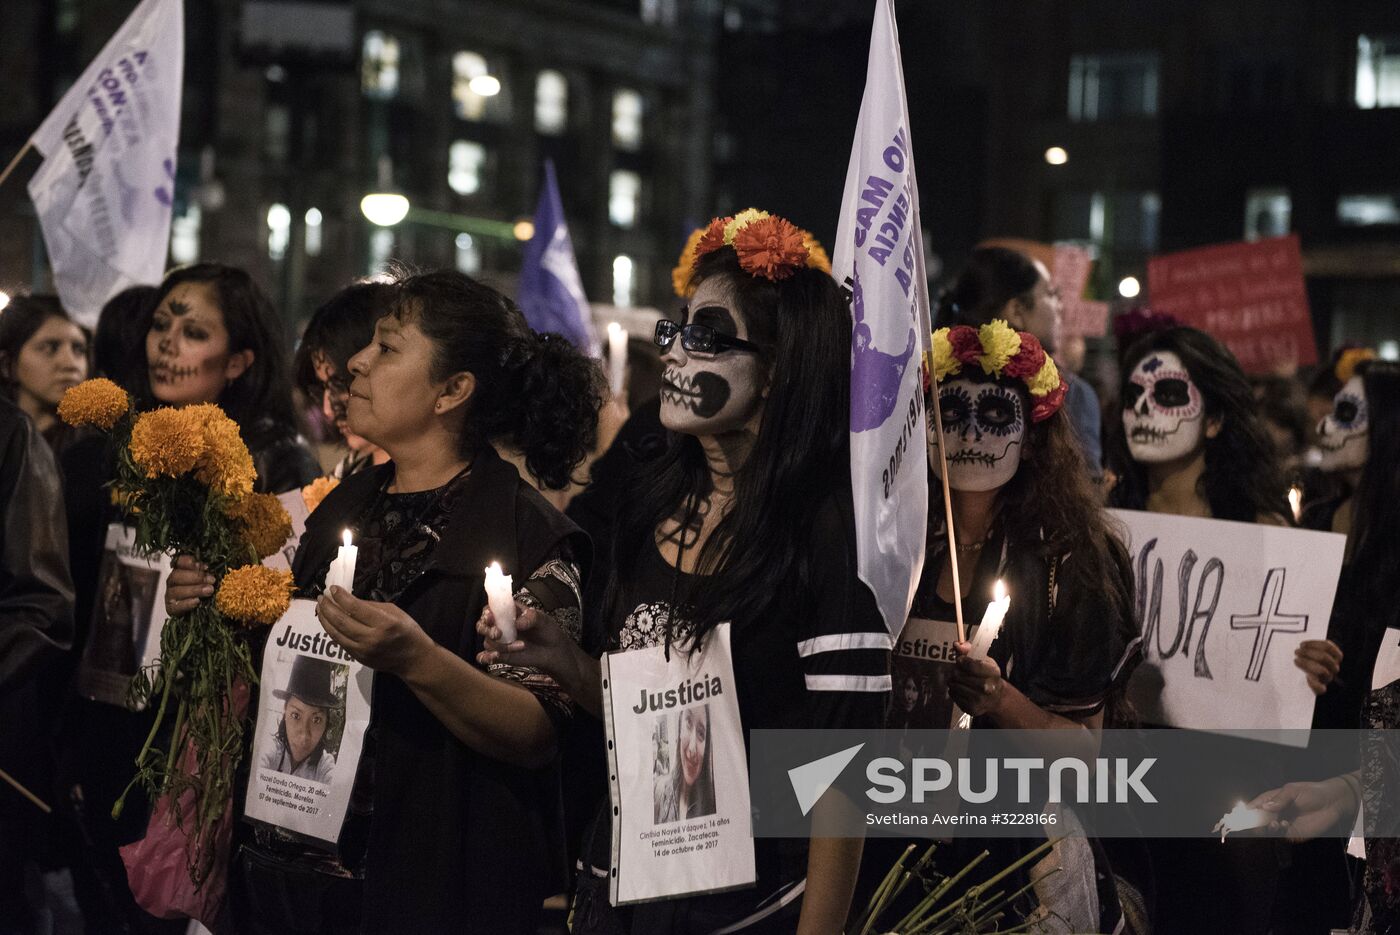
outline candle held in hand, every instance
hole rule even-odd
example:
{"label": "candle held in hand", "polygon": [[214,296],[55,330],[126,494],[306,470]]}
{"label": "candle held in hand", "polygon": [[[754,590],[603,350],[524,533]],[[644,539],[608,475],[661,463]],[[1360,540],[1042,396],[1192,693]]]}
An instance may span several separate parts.
{"label": "candle held in hand", "polygon": [[485,587],[489,605],[497,627],[501,631],[502,642],[509,643],[516,639],[516,629],[515,625],[516,611],[512,588],[512,576],[504,575],[498,562],[493,562],[485,570]]}
{"label": "candle held in hand", "polygon": [[[976,660],[986,659],[991,646],[997,635],[1009,608],[1010,599],[1003,581],[997,579],[994,588],[994,598],[988,605],[972,639],[969,657]],[[970,728],[971,717],[954,705],[950,725],[950,730],[962,730]]]}
{"label": "candle held in hand", "polygon": [[627,355],[628,333],[619,323],[613,322],[608,325],[608,366],[610,389],[614,396],[620,396],[624,389]]}
{"label": "candle held in hand", "polygon": [[358,547],[352,545],[351,533],[347,528],[343,533],[343,544],[338,550],[337,556],[332,562],[327,572],[323,590],[327,592],[334,586],[339,586],[348,591],[353,591],[354,579],[358,551]]}
{"label": "candle held in hand", "polygon": [[1250,830],[1262,827],[1267,824],[1268,820],[1261,809],[1248,809],[1244,802],[1240,801],[1230,812],[1226,813],[1214,827],[1211,831],[1219,831],[1223,843],[1227,833]]}

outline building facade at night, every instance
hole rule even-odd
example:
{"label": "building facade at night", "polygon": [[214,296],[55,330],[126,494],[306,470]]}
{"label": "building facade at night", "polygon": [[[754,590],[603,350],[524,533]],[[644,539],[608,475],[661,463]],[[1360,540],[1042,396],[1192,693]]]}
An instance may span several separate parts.
{"label": "building facade at night", "polygon": [[[337,287],[399,259],[420,266],[454,266],[513,292],[527,220],[533,215],[546,156],[554,161],[586,292],[593,302],[623,305],[666,303],[674,257],[690,228],[710,216],[711,67],[717,14],[705,0],[330,0],[203,0],[186,4],[187,58],[172,261],[217,260],[247,267],[267,286],[293,324]],[[89,0],[43,0],[0,9],[0,80],[23,91],[0,112],[0,145],[7,160],[135,4]],[[39,235],[23,185],[38,159],[32,156],[0,194],[0,289],[43,287],[46,274]],[[407,219],[391,228],[376,227],[360,211],[361,198],[378,190],[404,194],[412,205]]]}

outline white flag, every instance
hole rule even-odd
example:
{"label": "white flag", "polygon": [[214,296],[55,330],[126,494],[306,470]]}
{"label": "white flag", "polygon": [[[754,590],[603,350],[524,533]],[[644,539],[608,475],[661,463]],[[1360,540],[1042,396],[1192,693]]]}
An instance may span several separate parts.
{"label": "white flag", "polygon": [[184,49],[183,0],[143,0],[29,140],[46,159],[27,186],[44,234],[58,294],[65,308],[78,320],[92,326],[105,300],[130,285],[159,283],[164,271],[170,230],[179,125]]}
{"label": "white flag", "polygon": [[833,276],[850,291],[853,321],[851,372],[851,462],[860,578],[871,587],[891,635],[898,634],[905,623],[922,570],[928,511],[926,437],[921,368],[931,332],[917,190],[894,7],[888,0],[877,0],[864,94],[846,181],[834,251]]}

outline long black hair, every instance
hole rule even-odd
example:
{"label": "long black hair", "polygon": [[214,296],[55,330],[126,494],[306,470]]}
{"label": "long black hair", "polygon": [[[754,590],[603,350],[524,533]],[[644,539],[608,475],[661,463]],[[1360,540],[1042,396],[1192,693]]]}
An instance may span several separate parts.
{"label": "long black hair", "polygon": [[[188,283],[204,284],[212,289],[229,337],[229,354],[252,350],[254,357],[252,365],[222,391],[217,402],[243,430],[262,419],[270,419],[290,432],[295,432],[298,423],[293,406],[285,345],[286,333],[269,298],[245,270],[219,263],[200,263],[174,269],[167,274],[154,298],[152,309],[156,309],[177,286]],[[151,402],[148,375],[144,379],[149,402]],[[146,357],[144,340],[141,345],[142,358]]]}
{"label": "long black hair", "polygon": [[1400,461],[1400,363],[1372,359],[1356,368],[1363,380],[1369,421],[1368,454],[1353,499],[1350,564],[1364,570],[1365,580],[1391,590],[1400,574],[1400,536],[1395,532],[1400,526],[1400,477],[1395,470]]}
{"label": "long black hair", "polygon": [[[804,586],[805,555],[815,547],[810,538],[816,505],[849,483],[849,373],[851,321],[845,299],[832,277],[818,270],[804,267],[779,283],[744,272],[732,247],[724,247],[700,257],[691,281],[692,287],[717,276],[728,282],[752,343],[758,344],[771,381],[753,451],[735,476],[732,506],[700,551],[697,569],[706,578],[676,597],[687,621],[684,632],[668,630],[667,641],[677,638],[697,648],[720,621],[756,620],[772,604]],[[688,522],[712,488],[711,472],[698,437],[671,433],[667,452],[645,465],[633,498],[619,520],[604,619],[616,620],[622,595],[619,582],[630,578],[645,548],[653,548],[655,530],[663,521],[686,509]]]}
{"label": "long black hair", "polygon": [[468,404],[459,451],[469,457],[494,440],[502,440],[523,453],[527,470],[547,488],[562,489],[573,481],[573,472],[596,443],[598,411],[603,399],[602,371],[560,335],[532,332],[515,302],[488,286],[459,272],[441,270],[408,275],[397,283],[390,315],[415,323],[435,347],[430,377],[437,382],[461,371],[472,372],[477,384]]}
{"label": "long black hair", "polygon": [[[1202,395],[1206,420],[1219,420],[1221,427],[1215,437],[1205,439],[1205,466],[1200,492],[1207,502],[1214,518],[1250,522],[1269,516],[1292,519],[1286,496],[1286,484],[1272,441],[1262,421],[1251,386],[1233,354],[1211,335],[1190,327],[1180,326],[1149,333],[1134,343],[1124,355],[1119,399],[1126,400],[1130,377],[1137,364],[1150,353],[1172,351],[1179,357]],[[1120,413],[1109,430],[1108,462],[1118,479],[1109,497],[1112,506],[1142,510],[1146,505],[1148,486],[1146,468],[1131,457]]]}
{"label": "long black hair", "polygon": [[93,373],[112,380],[130,392],[137,392],[148,383],[148,375],[145,368],[145,338],[150,326],[159,289],[149,285],[136,285],[123,290],[105,303],[99,315],[92,342]]}
{"label": "long black hair", "polygon": [[49,319],[56,318],[71,322],[71,318],[55,296],[44,294],[31,295],[20,295],[13,298],[0,315],[0,391],[10,401],[18,401],[18,383],[14,372],[20,353],[24,346]]}
{"label": "long black hair", "polygon": [[294,377],[297,387],[314,400],[320,399],[320,381],[316,374],[315,362],[318,355],[324,356],[338,374],[349,380],[349,359],[372,341],[376,321],[391,310],[395,295],[393,284],[375,281],[364,281],[349,285],[334,294],[314,312],[304,331],[294,359]]}
{"label": "long black hair", "polygon": [[1006,303],[1018,299],[1028,306],[1033,305],[1032,293],[1041,278],[1041,273],[1030,258],[1021,252],[1001,247],[981,247],[974,250],[954,284],[940,298],[935,314],[935,328],[964,324],[976,327],[1002,317]]}

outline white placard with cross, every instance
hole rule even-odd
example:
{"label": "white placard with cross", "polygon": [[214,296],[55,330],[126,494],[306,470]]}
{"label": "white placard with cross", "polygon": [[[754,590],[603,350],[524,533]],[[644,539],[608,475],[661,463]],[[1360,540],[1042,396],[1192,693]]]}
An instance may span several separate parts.
{"label": "white placard with cross", "polygon": [[[1120,510],[1111,512],[1122,527],[1136,580],[1136,615],[1143,639],[1143,659],[1130,684],[1130,697],[1145,722],[1217,731],[1308,729],[1316,700],[1293,656],[1301,641],[1326,638],[1345,542],[1345,536],[1283,527]],[[1293,733],[1279,737],[1295,744],[1306,743],[1306,734]]]}

